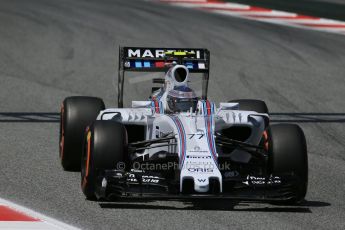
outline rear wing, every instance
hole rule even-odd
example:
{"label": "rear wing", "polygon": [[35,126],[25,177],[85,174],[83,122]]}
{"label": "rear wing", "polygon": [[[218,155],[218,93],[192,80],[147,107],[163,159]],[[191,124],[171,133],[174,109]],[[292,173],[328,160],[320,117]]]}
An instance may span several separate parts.
{"label": "rear wing", "polygon": [[119,47],[119,55],[118,78],[118,107],[123,108],[123,93],[125,73],[126,71],[147,72],[164,72],[168,71],[172,63],[184,65],[188,68],[191,73],[203,73],[202,94],[202,99],[207,99],[207,92],[209,76],[210,60],[210,53],[207,49],[191,48],[156,48],[134,47]]}

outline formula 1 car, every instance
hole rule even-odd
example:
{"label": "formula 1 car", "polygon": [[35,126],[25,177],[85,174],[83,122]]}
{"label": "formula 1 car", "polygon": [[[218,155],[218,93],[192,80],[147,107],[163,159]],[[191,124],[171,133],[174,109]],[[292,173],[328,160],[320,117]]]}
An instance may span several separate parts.
{"label": "formula 1 car", "polygon": [[[81,170],[81,188],[87,199],[99,199],[110,200],[128,197],[151,197],[159,199],[223,198],[293,204],[302,201],[306,194],[308,181],[308,166],[306,140],[302,129],[294,124],[280,124],[270,125],[269,113],[265,101],[257,100],[243,99],[220,103],[219,106],[207,99],[210,61],[210,52],[206,49],[150,48],[127,47],[119,47],[118,108],[106,108],[103,102],[100,98],[75,96],[66,98],[61,106],[60,139],[60,158],[64,170]],[[126,71],[149,72],[162,72],[163,78],[157,78],[152,81],[160,87],[153,87],[150,99],[145,101],[132,101],[131,108],[123,108],[124,79]],[[202,92],[200,98],[189,86],[193,73],[202,74]]]}

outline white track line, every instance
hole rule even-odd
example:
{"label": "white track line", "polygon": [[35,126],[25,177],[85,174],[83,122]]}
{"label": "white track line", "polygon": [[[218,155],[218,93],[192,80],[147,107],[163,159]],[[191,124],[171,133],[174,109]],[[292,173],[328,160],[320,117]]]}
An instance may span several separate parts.
{"label": "white track line", "polygon": [[22,229],[35,229],[58,230],[63,230],[61,229],[70,230],[74,230],[79,229],[72,226],[71,226],[59,221],[37,212],[4,199],[0,198],[0,204],[1,206],[5,206],[19,213],[21,213],[29,217],[36,219],[37,220],[31,221],[0,221],[0,229],[9,229],[13,230]]}
{"label": "white track line", "polygon": [[315,17],[288,12],[269,9],[260,7],[256,7],[235,3],[231,3],[220,0],[152,0],[181,7],[194,8],[200,10],[204,10],[210,12],[224,15],[244,18],[268,23],[272,23],[277,24],[294,27],[314,30],[345,34],[345,22],[336,20]]}

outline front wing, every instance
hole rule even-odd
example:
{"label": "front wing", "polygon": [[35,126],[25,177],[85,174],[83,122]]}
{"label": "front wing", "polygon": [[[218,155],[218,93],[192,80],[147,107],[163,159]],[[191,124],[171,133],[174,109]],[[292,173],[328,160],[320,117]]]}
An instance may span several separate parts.
{"label": "front wing", "polygon": [[296,197],[295,191],[296,181],[300,179],[294,175],[270,175],[265,177],[250,175],[231,178],[223,178],[223,192],[221,193],[217,190],[216,186],[207,193],[192,193],[179,191],[179,181],[172,179],[168,179],[164,177],[159,173],[155,172],[127,172],[116,170],[106,170],[97,177],[96,186],[96,195],[98,199],[113,200],[119,198],[140,198],[163,199],[194,199],[207,198],[230,199],[249,201],[282,201],[292,199]]}

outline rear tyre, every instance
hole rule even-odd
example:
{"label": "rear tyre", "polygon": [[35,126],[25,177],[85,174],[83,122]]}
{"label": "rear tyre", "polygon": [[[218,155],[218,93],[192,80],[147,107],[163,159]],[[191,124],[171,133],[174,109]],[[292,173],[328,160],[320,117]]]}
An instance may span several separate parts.
{"label": "rear tyre", "polygon": [[239,99],[235,100],[232,100],[228,102],[235,103],[239,103],[239,109],[241,110],[254,111],[260,113],[267,113],[268,115],[269,111],[268,108],[265,102],[261,100],[249,99]]}
{"label": "rear tyre", "polygon": [[298,203],[303,200],[305,196],[307,191],[308,181],[308,162],[306,141],[305,136],[302,129],[298,125],[290,124],[278,124],[270,126],[269,132],[270,136],[269,147],[269,164],[270,170],[272,174],[291,173],[297,176],[298,180],[292,185],[294,198],[281,202],[275,202],[275,204],[294,204]]}
{"label": "rear tyre", "polygon": [[60,160],[64,170],[71,171],[76,171],[80,170],[80,162],[82,150],[83,142],[83,138],[86,127],[92,123],[96,118],[100,111],[105,109],[104,103],[101,98],[89,97],[76,96],[74,97],[67,97],[63,102],[61,107],[60,120],[59,151]]}
{"label": "rear tyre", "polygon": [[127,140],[127,132],[125,126],[121,123],[115,121],[107,120],[105,121],[95,121],[86,132],[82,157],[81,162],[81,184],[82,190],[87,199],[92,200],[96,198],[95,194],[96,188],[96,180],[99,172],[103,170],[112,169],[125,169],[127,160],[127,149],[128,145]]}

